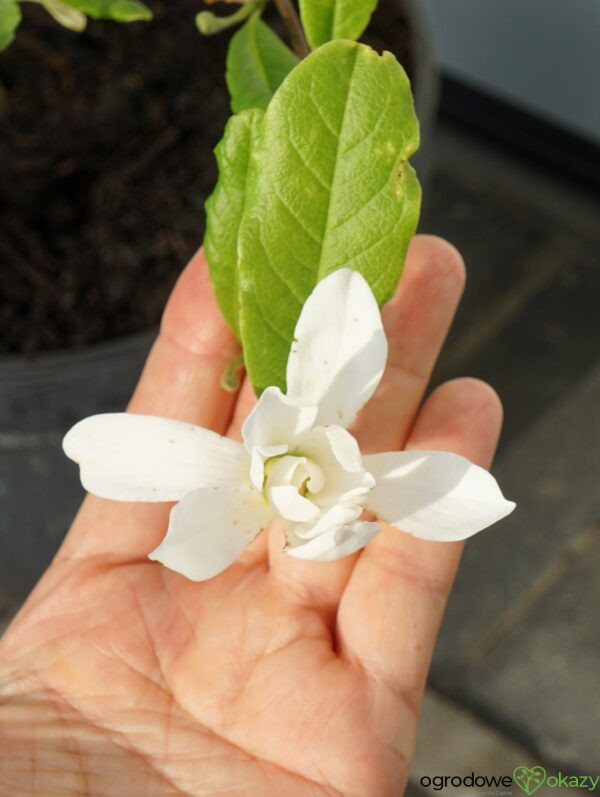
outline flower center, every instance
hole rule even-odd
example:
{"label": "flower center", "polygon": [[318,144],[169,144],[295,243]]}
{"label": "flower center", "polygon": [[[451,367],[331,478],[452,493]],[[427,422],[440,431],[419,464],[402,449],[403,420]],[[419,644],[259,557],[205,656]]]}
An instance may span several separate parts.
{"label": "flower center", "polygon": [[311,521],[317,518],[320,513],[320,509],[314,500],[325,485],[325,480],[322,468],[314,461],[305,456],[288,454],[271,458],[265,462],[265,492],[269,501],[284,519],[299,522]]}
{"label": "flower center", "polygon": [[310,493],[317,494],[324,484],[324,477],[322,469],[318,464],[304,456],[290,455],[272,457],[265,462],[265,487],[267,491],[270,487],[284,485],[293,486],[303,497]]}
{"label": "flower center", "polygon": [[249,480],[264,496],[278,515],[285,521],[293,524],[297,534],[308,535],[328,527],[326,523],[338,522],[342,514],[346,522],[359,516],[367,494],[374,484],[374,479],[364,468],[356,440],[343,428],[332,425],[312,428],[308,433],[290,436],[285,443],[285,436],[280,429],[275,429],[265,444],[251,446]]}

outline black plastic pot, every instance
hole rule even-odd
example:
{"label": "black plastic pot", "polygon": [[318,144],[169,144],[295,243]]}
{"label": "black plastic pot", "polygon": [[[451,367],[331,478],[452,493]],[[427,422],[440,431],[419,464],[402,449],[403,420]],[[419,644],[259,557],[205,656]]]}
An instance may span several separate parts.
{"label": "black plastic pot", "polygon": [[[83,494],[75,466],[63,455],[60,444],[65,431],[80,418],[96,413],[123,410],[137,380],[154,335],[149,332],[76,351],[65,351],[41,355],[32,360],[16,357],[0,358],[0,591],[15,603],[24,598],[51,560],[67,530]],[[417,112],[421,123],[422,146],[415,160],[422,183],[427,178],[430,155],[430,142],[436,110],[438,84],[429,31],[416,3],[406,2],[418,47],[414,84]]]}
{"label": "black plastic pot", "polygon": [[91,346],[79,351],[49,353],[30,361],[16,357],[0,360],[0,584],[4,594],[17,602],[27,594],[49,563],[63,538],[83,495],[75,466],[63,454],[61,444],[63,434],[77,420],[90,414],[123,410],[136,383],[154,335],[151,331],[104,344]]}

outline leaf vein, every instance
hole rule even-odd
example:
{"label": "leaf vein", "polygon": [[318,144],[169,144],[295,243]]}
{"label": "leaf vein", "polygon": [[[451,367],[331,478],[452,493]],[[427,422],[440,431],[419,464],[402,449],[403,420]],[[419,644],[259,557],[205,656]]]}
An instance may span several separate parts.
{"label": "leaf vein", "polygon": [[322,247],[322,241],[314,235],[301,220],[295,212],[290,208],[277,189],[275,187],[274,192],[276,197],[279,201],[284,209],[290,216],[293,221],[303,230],[310,239],[320,247]]}
{"label": "leaf vein", "polygon": [[302,165],[308,173],[325,191],[329,192],[330,188],[319,176],[313,168],[308,163],[293,141],[293,140],[290,136],[289,142],[292,150]]}

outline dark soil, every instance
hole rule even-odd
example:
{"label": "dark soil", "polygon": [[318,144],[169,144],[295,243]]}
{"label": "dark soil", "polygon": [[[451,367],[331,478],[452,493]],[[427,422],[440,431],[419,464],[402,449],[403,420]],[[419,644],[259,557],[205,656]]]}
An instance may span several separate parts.
{"label": "dark soil", "polygon": [[[201,3],[182,0],[171,3],[150,0],[155,16],[153,23],[125,25],[93,22],[82,35],[65,31],[33,4],[23,4],[24,20],[13,45],[0,56],[0,352],[34,352],[56,348],[79,347],[156,325],[168,294],[183,265],[200,244],[203,236],[203,203],[214,185],[216,171],[212,152],[229,114],[224,68],[228,34],[205,39],[195,30],[194,17]],[[365,39],[376,48],[393,50],[410,73],[412,60],[410,32],[396,1],[384,0]]]}

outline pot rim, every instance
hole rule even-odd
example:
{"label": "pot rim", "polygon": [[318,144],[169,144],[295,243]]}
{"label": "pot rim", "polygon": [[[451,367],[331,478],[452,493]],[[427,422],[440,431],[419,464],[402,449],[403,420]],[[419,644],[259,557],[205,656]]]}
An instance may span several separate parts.
{"label": "pot rim", "polygon": [[79,348],[65,348],[41,352],[33,356],[22,354],[15,354],[0,357],[0,383],[6,387],[13,385],[34,384],[47,381],[50,374],[53,381],[71,381],[81,368],[93,364],[95,368],[101,367],[103,362],[112,363],[120,359],[126,359],[149,349],[158,332],[158,328],[154,328],[118,337],[105,341],[88,344]]}

